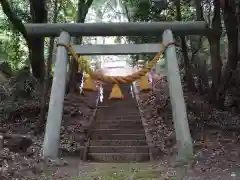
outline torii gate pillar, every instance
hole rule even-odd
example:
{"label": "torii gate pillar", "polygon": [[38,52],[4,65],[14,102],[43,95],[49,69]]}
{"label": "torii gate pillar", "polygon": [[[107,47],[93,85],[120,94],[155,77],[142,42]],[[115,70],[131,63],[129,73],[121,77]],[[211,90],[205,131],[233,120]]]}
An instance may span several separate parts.
{"label": "torii gate pillar", "polygon": [[[60,140],[60,133],[62,118],[63,107],[66,85],[67,70],[68,58],[68,53],[65,47],[61,46],[57,47],[57,53],[53,79],[51,91],[47,121],[44,140],[43,147],[43,156],[45,157],[56,158],[58,157],[58,153]],[[70,35],[66,32],[61,32],[60,36],[59,37],[59,43],[68,44],[70,43]]]}
{"label": "torii gate pillar", "polygon": [[[173,118],[174,125],[176,136],[177,147],[178,155],[179,160],[185,160],[189,157],[193,155],[193,147],[189,127],[186,110],[186,106],[185,104],[181,82],[179,69],[176,54],[175,46],[174,45],[170,45],[166,48],[165,52],[166,64],[167,76],[169,89],[169,93],[171,102]],[[170,43],[174,42],[173,35],[171,31],[172,30],[165,30],[163,34],[163,44],[167,46]]]}

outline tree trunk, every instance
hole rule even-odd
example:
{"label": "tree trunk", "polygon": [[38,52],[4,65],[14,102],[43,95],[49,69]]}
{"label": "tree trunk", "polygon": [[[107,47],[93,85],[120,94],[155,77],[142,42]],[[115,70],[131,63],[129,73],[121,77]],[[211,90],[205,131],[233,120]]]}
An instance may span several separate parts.
{"label": "tree trunk", "polygon": [[[41,104],[40,115],[39,120],[36,126],[35,133],[36,134],[37,134],[41,133],[44,128],[46,115],[47,112],[46,105],[48,98],[48,93],[50,85],[50,78],[51,74],[52,60],[54,48],[54,42],[55,38],[53,37],[51,37],[49,45],[48,53],[47,66],[44,80],[42,92],[42,97]],[[57,18],[60,10],[61,4],[58,8],[58,1],[56,0],[54,2],[54,8],[53,23],[55,23],[57,22]]]}
{"label": "tree trunk", "polygon": [[47,61],[47,65],[46,72],[43,85],[42,92],[42,97],[41,101],[40,114],[39,119],[35,128],[35,135],[41,133],[45,126],[44,127],[45,123],[47,110],[46,105],[47,102],[49,97],[48,98],[48,94],[50,83],[50,77],[52,61],[52,57],[54,46],[54,39],[53,36],[50,40],[49,47],[49,52]]}
{"label": "tree trunk", "polygon": [[221,107],[223,102],[220,102],[218,97],[217,96],[218,89],[220,84],[221,71],[222,67],[222,63],[220,53],[220,45],[221,29],[221,25],[220,6],[220,2],[215,0],[214,1],[214,13],[212,21],[212,27],[211,32],[208,37],[209,42],[210,46],[211,59],[212,69],[212,77],[211,96],[211,102],[219,107]]}
{"label": "tree trunk", "polygon": [[[75,83],[77,82],[77,78],[76,76],[78,69],[78,64],[75,60],[71,59],[71,66],[70,64],[71,74],[70,81],[68,87],[69,91],[72,92],[79,92],[79,84],[81,84],[81,82]],[[78,9],[77,18],[76,22],[79,23],[84,23],[85,21],[86,16],[90,7],[92,4],[93,0],[87,0],[85,3],[85,0],[78,0]],[[81,44],[82,42],[82,37],[77,37],[79,38],[75,38],[74,43],[77,44]]]}
{"label": "tree trunk", "polygon": [[[193,62],[195,66],[195,70],[198,77],[197,78],[199,87],[197,87],[198,91],[203,94],[205,94],[209,89],[208,76],[206,66],[206,59],[201,57],[200,56],[201,49],[202,43],[202,36],[196,35],[192,36],[190,36],[190,39],[192,51],[192,55],[191,62]],[[202,0],[194,0],[194,2],[196,10],[196,20],[199,21],[204,21],[203,13],[203,9],[201,4],[202,2]]]}
{"label": "tree trunk", "polygon": [[43,46],[44,48],[44,43],[43,38],[32,38],[32,37],[28,39],[31,41],[31,45],[29,47],[29,57],[32,70],[32,73],[34,77],[40,80],[40,82],[43,82],[44,76],[45,65],[44,60],[44,51]]}
{"label": "tree trunk", "polygon": [[222,82],[218,92],[218,97],[220,102],[223,102],[225,99],[225,94],[230,81],[232,77],[233,71],[235,71],[237,66],[238,56],[238,20],[236,14],[236,7],[235,0],[225,0],[224,6],[222,6],[224,22],[228,39],[228,60],[226,66],[223,73]]}
{"label": "tree trunk", "polygon": [[[29,49],[30,47],[29,53],[30,61],[32,69],[33,76],[40,80],[42,83],[44,79],[45,64],[44,59],[44,37],[29,37],[30,45]],[[47,22],[47,12],[45,8],[45,0],[38,1],[34,0],[29,0],[30,6],[30,10],[32,18],[32,23],[43,23]]]}
{"label": "tree trunk", "polygon": [[[195,88],[194,82],[192,76],[190,62],[189,64],[188,50],[185,38],[184,36],[180,36],[182,50],[184,62],[184,66],[186,78],[188,86],[188,90],[191,91],[196,91],[196,86]],[[177,18],[176,16],[177,21],[182,21],[181,10],[180,4],[180,0],[176,0],[175,2],[176,4]]]}

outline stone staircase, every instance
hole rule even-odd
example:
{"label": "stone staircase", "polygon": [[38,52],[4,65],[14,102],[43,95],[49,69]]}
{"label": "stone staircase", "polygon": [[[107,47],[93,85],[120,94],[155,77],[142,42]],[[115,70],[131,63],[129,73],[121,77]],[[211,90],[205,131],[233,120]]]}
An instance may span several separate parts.
{"label": "stone staircase", "polygon": [[124,94],[125,100],[109,100],[108,97],[112,87],[112,85],[104,85],[104,98],[103,103],[99,102],[98,109],[96,115],[96,119],[93,123],[91,130],[91,134],[90,139],[87,150],[86,156],[87,160],[95,161],[100,162],[138,162],[149,161],[149,148],[147,144],[144,129],[141,120],[139,111],[137,105],[136,99],[132,97],[130,87],[129,85],[122,85],[121,89]]}

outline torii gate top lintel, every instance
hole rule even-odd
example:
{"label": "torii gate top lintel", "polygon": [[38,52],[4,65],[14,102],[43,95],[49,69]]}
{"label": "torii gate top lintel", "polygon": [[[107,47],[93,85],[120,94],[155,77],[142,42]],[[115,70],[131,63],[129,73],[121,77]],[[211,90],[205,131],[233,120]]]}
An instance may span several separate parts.
{"label": "torii gate top lintel", "polygon": [[208,25],[203,21],[195,21],[189,22],[176,21],[172,22],[141,22],[119,23],[71,23],[73,24],[66,23],[54,23],[50,24],[46,23],[32,24],[25,24],[26,30],[29,36],[54,37],[59,36],[62,31],[66,31],[72,36],[134,36],[159,35],[165,31],[163,30],[169,29],[176,35],[187,35],[202,34],[206,34],[208,29]]}
{"label": "torii gate top lintel", "polygon": [[[60,36],[61,32],[67,32],[71,36],[143,36],[150,35],[148,36],[160,35],[167,29],[171,30],[175,35],[192,35],[201,34],[203,35],[207,33],[208,29],[206,22],[202,21],[195,21],[189,22],[175,21],[173,22],[141,22],[119,23],[74,23],[70,24],[64,23],[58,23],[46,24],[42,23],[36,24],[25,24],[26,30],[29,36],[46,37],[53,37]],[[134,54],[151,53],[155,53],[159,52],[159,44],[125,44],[103,45],[76,45],[72,45],[74,51],[78,54],[85,55],[127,55]]]}

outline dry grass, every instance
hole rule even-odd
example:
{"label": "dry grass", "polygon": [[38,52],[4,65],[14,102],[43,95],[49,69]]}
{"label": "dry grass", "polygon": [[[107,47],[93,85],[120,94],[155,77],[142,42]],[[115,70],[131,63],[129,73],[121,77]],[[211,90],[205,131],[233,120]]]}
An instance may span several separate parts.
{"label": "dry grass", "polygon": [[[152,163],[88,163],[87,165],[83,165],[83,167],[78,167],[84,172],[78,175],[80,176],[74,178],[68,177],[69,180],[175,180],[175,176],[170,174],[166,173],[166,169],[158,166]],[[47,176],[42,175],[41,180],[51,180],[55,178]],[[61,178],[58,178],[58,180],[61,180]]]}
{"label": "dry grass", "polygon": [[112,163],[91,163],[92,169],[92,171],[85,174],[85,177],[78,177],[73,179],[76,180],[105,180],[155,180],[162,180],[167,178],[168,179],[163,172],[163,168],[162,170],[159,166],[152,164],[154,163],[116,163],[118,164]]}

